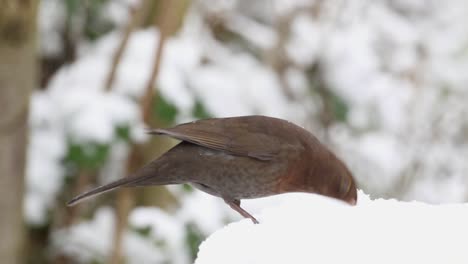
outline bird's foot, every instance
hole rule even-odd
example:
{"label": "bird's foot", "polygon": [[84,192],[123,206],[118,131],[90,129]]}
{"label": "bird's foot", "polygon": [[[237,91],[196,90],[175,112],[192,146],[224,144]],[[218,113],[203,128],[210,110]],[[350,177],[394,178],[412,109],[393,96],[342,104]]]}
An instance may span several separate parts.
{"label": "bird's foot", "polygon": [[244,217],[247,218],[251,219],[254,224],[259,224],[259,221],[253,216],[245,210],[244,209],[240,207],[240,200],[234,199],[230,199],[224,198],[224,200],[232,209],[236,211]]}

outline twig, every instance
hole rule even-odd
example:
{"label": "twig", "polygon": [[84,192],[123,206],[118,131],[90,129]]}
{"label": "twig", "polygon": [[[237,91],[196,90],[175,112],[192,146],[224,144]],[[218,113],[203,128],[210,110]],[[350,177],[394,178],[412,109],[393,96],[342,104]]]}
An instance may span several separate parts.
{"label": "twig", "polygon": [[270,64],[276,73],[279,79],[280,86],[282,90],[284,95],[290,100],[294,100],[295,98],[294,94],[291,89],[286,79],[286,70],[288,69],[290,62],[286,54],[285,47],[290,34],[290,25],[293,19],[295,12],[291,14],[280,17],[278,22],[276,24],[276,28],[278,35],[278,39],[275,46],[270,52]]}
{"label": "twig", "polygon": [[154,98],[154,86],[159,72],[162,59],[163,50],[165,45],[166,40],[169,35],[173,30],[176,16],[175,14],[176,10],[175,2],[178,1],[170,0],[162,1],[161,10],[165,11],[160,18],[156,16],[155,23],[156,25],[160,25],[159,29],[160,29],[159,41],[157,43],[155,58],[150,77],[147,83],[144,96],[142,98],[141,103],[143,115],[143,119],[145,123],[148,123],[150,116],[151,111],[150,111],[153,98]]}
{"label": "twig", "polygon": [[121,60],[124,51],[127,45],[130,36],[133,31],[141,22],[146,12],[149,1],[145,0],[147,1],[143,1],[139,7],[130,6],[129,10],[130,14],[130,19],[125,28],[123,32],[122,38],[112,59],[111,69],[110,69],[105,85],[105,91],[112,91],[112,85],[114,81],[118,66]]}

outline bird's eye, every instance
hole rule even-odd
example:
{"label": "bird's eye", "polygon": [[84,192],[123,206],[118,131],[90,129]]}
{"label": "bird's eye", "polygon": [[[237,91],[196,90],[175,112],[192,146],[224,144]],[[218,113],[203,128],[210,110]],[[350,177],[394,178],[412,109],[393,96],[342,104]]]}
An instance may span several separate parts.
{"label": "bird's eye", "polygon": [[350,180],[344,177],[343,177],[340,183],[340,191],[339,189],[340,194],[345,195],[348,193],[351,187],[351,183]]}

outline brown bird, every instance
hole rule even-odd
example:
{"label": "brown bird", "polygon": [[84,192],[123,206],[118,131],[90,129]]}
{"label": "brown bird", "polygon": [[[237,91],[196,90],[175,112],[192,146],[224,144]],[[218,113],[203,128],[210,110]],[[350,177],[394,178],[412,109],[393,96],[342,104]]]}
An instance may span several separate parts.
{"label": "brown bird", "polygon": [[338,199],[353,205],[356,203],[357,193],[355,182],[352,175],[345,165],[313,135],[304,129],[288,121],[264,116],[244,116],[240,117],[206,119],[183,124],[171,128],[150,130],[149,134],[166,135],[182,141],[160,157],[147,164],[131,176],[96,188],[77,196],[68,203],[70,207],[85,198],[121,187],[140,187],[145,186],[188,183],[203,191],[221,198],[233,209],[245,217],[250,219],[255,223],[259,222],[240,206],[240,200],[274,195],[289,192],[306,192],[319,194]]}

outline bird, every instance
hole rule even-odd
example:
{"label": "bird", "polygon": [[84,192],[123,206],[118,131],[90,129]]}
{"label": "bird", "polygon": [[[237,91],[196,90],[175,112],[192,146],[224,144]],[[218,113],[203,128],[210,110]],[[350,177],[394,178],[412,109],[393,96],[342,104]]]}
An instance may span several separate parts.
{"label": "bird", "polygon": [[251,219],[253,223],[258,224],[258,220],[241,207],[241,200],[264,197],[291,192],[301,192],[318,194],[340,200],[355,206],[357,199],[357,188],[353,175],[344,163],[312,134],[304,128],[282,119],[258,115],[221,118],[211,118],[180,124],[170,128],[149,129],[147,132],[152,135],[165,135],[181,141],[178,144],[131,175],[80,194],[68,202],[67,206],[72,206],[90,197],[119,188],[139,187],[176,184],[189,184],[202,191],[220,198],[243,217]]}

